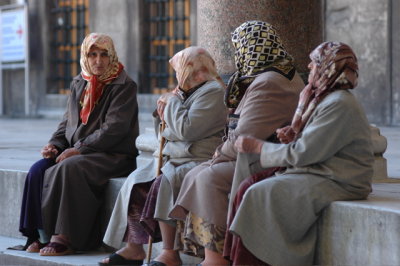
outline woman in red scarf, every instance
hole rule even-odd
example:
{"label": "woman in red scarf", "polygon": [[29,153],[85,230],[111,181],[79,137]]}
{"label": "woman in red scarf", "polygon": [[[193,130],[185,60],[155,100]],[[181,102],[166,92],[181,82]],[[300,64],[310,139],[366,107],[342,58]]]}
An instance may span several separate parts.
{"label": "woman in red scarf", "polygon": [[137,86],[127,75],[118,59],[112,39],[104,34],[92,33],[85,38],[81,47],[81,58],[80,62],[82,71],[71,83],[71,90],[66,111],[62,120],[49,142],[41,151],[43,158],[31,167],[26,179],[21,210],[20,229],[23,235],[28,237],[26,252],[39,252],[43,256],[54,256],[70,254],[75,250],[89,250],[101,244],[99,212],[103,197],[105,186],[110,178],[128,175],[136,166],[135,158],[137,154],[135,140],[138,134],[138,109],[136,97]]}

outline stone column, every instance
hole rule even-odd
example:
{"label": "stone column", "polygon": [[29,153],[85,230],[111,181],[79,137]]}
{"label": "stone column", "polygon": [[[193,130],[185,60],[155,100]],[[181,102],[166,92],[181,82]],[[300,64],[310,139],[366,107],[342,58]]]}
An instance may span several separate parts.
{"label": "stone column", "polygon": [[219,71],[223,75],[227,75],[235,72],[235,66],[233,60],[234,51],[231,42],[231,32],[239,25],[248,20],[261,20],[270,23],[276,27],[281,38],[288,51],[296,60],[295,64],[300,72],[308,72],[307,67],[309,60],[308,55],[313,48],[323,41],[323,1],[309,0],[298,1],[292,0],[281,0],[277,1],[269,0],[217,0],[202,0],[197,2],[198,21],[198,45],[204,47],[211,53],[215,60]]}

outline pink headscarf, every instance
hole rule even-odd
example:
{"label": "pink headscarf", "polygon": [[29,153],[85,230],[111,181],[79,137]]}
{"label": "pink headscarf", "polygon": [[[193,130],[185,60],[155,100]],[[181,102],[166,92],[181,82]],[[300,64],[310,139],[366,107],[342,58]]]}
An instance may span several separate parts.
{"label": "pink headscarf", "polygon": [[291,127],[297,136],[302,130],[315,108],[324,97],[333,91],[338,90],[352,89],[357,86],[358,74],[358,69],[357,58],[351,47],[346,44],[339,42],[324,42],[311,52],[310,56],[312,63],[316,65],[316,69],[315,73],[310,73],[311,79],[308,84],[301,93],[297,109],[292,121]]}
{"label": "pink headscarf", "polygon": [[217,72],[214,61],[209,53],[205,49],[200,47],[193,46],[184,49],[174,55],[169,61],[170,64],[177,73],[177,79],[179,88],[184,91],[188,91],[189,89],[193,88],[206,81],[215,80],[221,84],[225,89],[225,85]]}

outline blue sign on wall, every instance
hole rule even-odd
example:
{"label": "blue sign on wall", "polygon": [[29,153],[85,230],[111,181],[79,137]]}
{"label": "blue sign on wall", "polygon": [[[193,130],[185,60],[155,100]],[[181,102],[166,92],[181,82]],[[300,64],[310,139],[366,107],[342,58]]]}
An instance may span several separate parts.
{"label": "blue sign on wall", "polygon": [[0,26],[1,24],[1,38],[0,36],[1,44],[1,58],[0,56],[2,62],[9,62],[24,61],[26,57],[25,52],[25,36],[26,34],[24,9],[16,9],[12,10],[6,10],[1,13]]}

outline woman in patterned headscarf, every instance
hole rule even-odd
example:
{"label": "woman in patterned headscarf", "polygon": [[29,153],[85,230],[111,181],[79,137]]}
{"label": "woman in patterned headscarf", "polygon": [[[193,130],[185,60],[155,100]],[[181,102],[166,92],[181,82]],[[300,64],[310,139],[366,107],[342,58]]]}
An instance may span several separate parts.
{"label": "woman in patterned headscarf", "polygon": [[[167,141],[163,149],[164,161],[161,170],[162,174],[156,177],[159,159],[156,157],[147,164],[142,166],[130,174],[120,191],[103,241],[107,244],[116,248],[121,247],[121,242],[126,242],[125,246],[103,260],[99,265],[119,265],[123,264],[142,265],[146,254],[142,246],[148,242],[148,232],[152,235],[154,241],[160,241],[160,231],[156,218],[160,223],[163,245],[164,249],[161,256],[170,255],[179,257],[178,253],[173,250],[175,231],[175,222],[168,218],[168,214],[172,207],[184,175],[193,167],[211,158],[216,147],[221,143],[226,121],[227,110],[223,103],[225,86],[217,72],[214,61],[211,56],[204,48],[193,46],[184,49],[173,56],[169,62],[175,71],[178,84],[172,93],[163,94],[157,102],[157,117],[164,119],[166,127],[161,135]],[[159,155],[159,150],[154,154]]]}
{"label": "woman in patterned headscarf", "polygon": [[[254,153],[260,154],[261,166],[267,168],[281,166],[287,169],[251,186],[244,196],[230,227],[230,231],[239,236],[244,246],[260,261],[274,265],[311,265],[319,262],[313,262],[316,239],[316,221],[322,212],[332,201],[365,199],[371,190],[373,155],[371,146],[369,125],[363,110],[350,91],[357,85],[358,73],[357,57],[349,46],[339,42],[324,42],[311,53],[309,83],[302,91],[297,109],[290,126],[277,130],[281,144],[270,143],[250,137],[239,137],[235,145],[239,152]],[[235,264],[247,264],[255,261],[248,257],[241,258],[242,254],[235,254],[235,246],[230,255]],[[257,230],[248,230],[249,225]]]}
{"label": "woman in patterned headscarf", "polygon": [[186,220],[184,231],[185,245],[185,251],[200,256],[206,255],[202,265],[221,265],[229,263],[222,258],[222,254],[228,207],[228,197],[235,167],[237,153],[233,145],[238,135],[246,134],[265,140],[272,136],[277,128],[289,123],[294,112],[299,93],[304,84],[293,66],[293,59],[286,51],[273,26],[261,21],[248,21],[239,26],[232,34],[232,39],[235,49],[235,60],[237,71],[230,79],[226,93],[225,102],[230,109],[228,131],[225,137],[225,142],[215,151],[213,159],[194,168],[186,175],[174,208],[169,216],[182,220]]}
{"label": "woman in patterned headscarf", "polygon": [[20,230],[28,239],[27,252],[39,252],[43,256],[56,256],[70,254],[74,250],[85,250],[94,248],[101,244],[99,211],[102,203],[105,186],[110,178],[124,176],[130,173],[136,167],[135,158],[137,154],[135,140],[138,134],[138,108],[136,98],[137,86],[128,76],[119,61],[111,38],[105,34],[93,33],[84,38],[81,48],[81,73],[71,81],[69,100],[64,117],[49,142],[42,150],[43,159],[35,163],[31,168],[26,178],[21,213]]}

